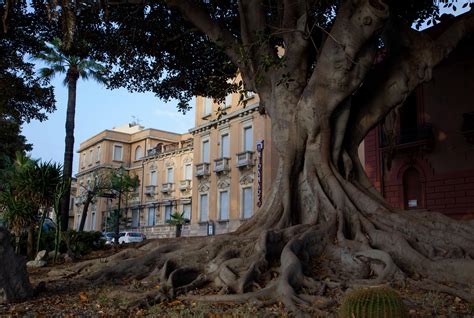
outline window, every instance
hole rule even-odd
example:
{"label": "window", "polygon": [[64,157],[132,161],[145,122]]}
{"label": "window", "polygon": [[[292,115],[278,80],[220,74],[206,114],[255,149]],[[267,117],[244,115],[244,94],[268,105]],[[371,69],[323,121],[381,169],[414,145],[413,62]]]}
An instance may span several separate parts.
{"label": "window", "polygon": [[154,207],[150,207],[148,208],[148,212],[147,225],[150,226],[154,226],[155,224],[155,209]]}
{"label": "window", "polygon": [[92,165],[93,161],[93,150],[92,148],[89,152],[89,165]]}
{"label": "window", "polygon": [[157,184],[157,172],[155,171],[151,171],[150,174],[150,185],[156,186]]}
{"label": "window", "polygon": [[212,106],[213,102],[211,98],[205,98],[204,100],[204,104],[203,115],[205,116],[211,114],[212,110]]}
{"label": "window", "polygon": [[229,218],[229,192],[227,191],[223,191],[219,192],[219,219],[222,220],[228,220]]}
{"label": "window", "polygon": [[96,209],[97,211],[96,203],[92,204],[92,213],[91,211],[92,217],[92,222],[91,229],[94,230],[96,229]]}
{"label": "window", "polygon": [[186,164],[184,167],[184,180],[191,180],[192,178],[192,164]]}
{"label": "window", "polygon": [[206,140],[202,142],[202,162],[207,163],[211,162],[210,161],[210,144],[209,140]]}
{"label": "window", "polygon": [[139,160],[143,157],[143,153],[142,148],[141,146],[137,146],[135,150],[135,160]]}
{"label": "window", "polygon": [[252,187],[247,187],[242,189],[242,215],[244,219],[250,218],[252,216],[253,208],[253,192]]}
{"label": "window", "polygon": [[173,176],[173,168],[167,168],[167,181],[168,183],[172,183],[174,182],[173,179],[174,179]]}
{"label": "window", "polygon": [[139,227],[140,224],[139,219],[139,209],[137,208],[133,209],[132,210],[132,215],[131,226],[134,227]]}
{"label": "window", "polygon": [[233,98],[232,94],[228,94],[225,99],[224,109],[225,108],[227,108],[232,106],[232,96]]}
{"label": "window", "polygon": [[224,134],[222,135],[221,136],[220,153],[220,157],[223,158],[228,158],[230,155],[229,139],[229,134]]}
{"label": "window", "polygon": [[192,205],[190,204],[184,204],[183,207],[183,217],[186,219],[191,220],[191,209]]}
{"label": "window", "polygon": [[252,126],[247,126],[249,127],[244,127],[243,134],[243,145],[244,151],[253,151],[253,135]]}
{"label": "window", "polygon": [[101,147],[99,146],[97,146],[96,157],[96,161],[98,162],[100,161],[101,153]]}
{"label": "window", "polygon": [[208,220],[208,194],[201,194],[200,197],[199,208],[200,206],[200,221],[203,222],[209,221]]}
{"label": "window", "polygon": [[170,220],[171,220],[172,208],[172,206],[170,205],[166,205],[165,208],[165,223]]}
{"label": "window", "polygon": [[122,161],[122,145],[114,145],[113,152],[113,160],[116,161]]}
{"label": "window", "polygon": [[82,160],[81,167],[84,168],[86,163],[86,153],[84,152],[82,156]]}

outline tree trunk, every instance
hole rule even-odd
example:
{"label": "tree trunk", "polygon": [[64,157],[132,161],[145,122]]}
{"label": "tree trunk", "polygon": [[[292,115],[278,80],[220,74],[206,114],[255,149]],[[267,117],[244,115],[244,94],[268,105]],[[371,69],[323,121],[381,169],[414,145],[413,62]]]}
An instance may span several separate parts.
{"label": "tree trunk", "polygon": [[69,184],[65,193],[61,201],[61,214],[62,230],[64,231],[68,229],[69,217],[70,193],[71,186],[70,185],[72,178],[73,153],[74,149],[74,128],[76,101],[76,93],[77,81],[79,77],[77,67],[71,66],[67,72],[68,88],[68,99],[66,120],[65,129],[66,134],[65,141],[65,147],[63,169],[63,180]]}
{"label": "tree trunk", "polygon": [[10,235],[7,230],[0,228],[0,291],[3,291],[3,299],[0,297],[0,303],[4,302],[17,301],[31,297],[33,294],[33,290],[28,278],[28,274],[26,270],[26,262],[24,257],[15,254],[10,243]]}
{"label": "tree trunk", "polygon": [[86,221],[88,210],[90,203],[94,197],[92,193],[89,190],[86,199],[84,203],[83,209],[81,217],[80,225],[78,231],[81,232],[84,230],[85,223]]}
{"label": "tree trunk", "polygon": [[[156,245],[142,250],[128,249],[118,254],[106,266],[99,261],[77,265],[88,279],[97,282],[107,281],[114,277],[138,279],[153,282],[145,287],[150,291],[141,295],[134,295],[130,303],[145,305],[152,301],[163,301],[209,284],[220,290],[220,295],[187,296],[201,301],[218,302],[245,302],[250,300],[267,305],[273,302],[282,302],[287,309],[299,315],[311,310],[321,316],[321,312],[314,311],[331,303],[332,290],[338,286],[353,287],[391,282],[401,286],[411,279],[422,277],[421,286],[436,286],[469,301],[474,298],[463,290],[474,283],[474,242],[472,224],[458,222],[433,212],[422,214],[393,210],[380,197],[358,184],[358,178],[354,178],[352,168],[360,165],[357,157],[351,157],[352,151],[334,137],[340,132],[338,122],[320,113],[316,119],[300,105],[289,107],[291,98],[282,92],[274,98],[287,106],[283,112],[272,112],[272,140],[278,152],[279,164],[276,177],[262,207],[233,234],[176,241],[169,244],[160,241],[147,243]],[[290,111],[284,114],[288,110],[302,109],[301,113]],[[152,289],[158,282],[161,289]],[[116,217],[116,235],[118,221]]]}
{"label": "tree trunk", "polygon": [[115,211],[114,226],[114,231],[115,235],[114,236],[114,240],[115,244],[119,244],[119,240],[120,224],[121,203],[122,192],[119,192],[118,199],[118,207]]}
{"label": "tree trunk", "polygon": [[43,232],[44,220],[45,222],[47,208],[44,208],[44,210],[41,216],[38,232],[37,238],[36,249],[36,253],[38,253],[39,252],[41,239]]}
{"label": "tree trunk", "polygon": [[34,227],[35,226],[31,225],[28,227],[27,234],[27,256],[30,258],[34,258]]}

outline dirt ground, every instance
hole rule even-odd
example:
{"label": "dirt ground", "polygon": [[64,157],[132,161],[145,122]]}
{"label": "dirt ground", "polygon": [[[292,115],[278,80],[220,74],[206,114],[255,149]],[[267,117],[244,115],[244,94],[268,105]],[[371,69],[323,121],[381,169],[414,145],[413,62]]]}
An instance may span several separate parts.
{"label": "dirt ground", "polygon": [[[41,282],[45,282],[45,288],[38,296],[26,302],[4,305],[0,305],[0,317],[209,317],[213,318],[222,317],[294,317],[291,313],[286,312],[283,305],[279,304],[263,307],[251,302],[243,304],[213,304],[191,301],[183,297],[179,297],[175,300],[152,305],[145,308],[129,308],[127,302],[120,298],[121,291],[131,291],[137,288],[138,284],[134,281],[117,280],[111,281],[104,285],[98,286],[91,282],[68,276],[67,271],[74,263],[52,265],[42,268],[29,270],[31,283],[35,286]],[[458,298],[436,291],[427,291],[416,289],[410,285],[403,288],[395,288],[402,297],[409,311],[410,317],[474,317],[474,304],[469,304]],[[335,305],[326,309],[326,317],[337,317],[340,300],[345,290],[334,290],[330,292],[336,301]],[[105,257],[117,251],[112,249],[91,253],[87,259]],[[218,292],[210,288],[196,291],[200,294],[208,294]],[[59,277],[50,275],[59,272],[66,273]]]}

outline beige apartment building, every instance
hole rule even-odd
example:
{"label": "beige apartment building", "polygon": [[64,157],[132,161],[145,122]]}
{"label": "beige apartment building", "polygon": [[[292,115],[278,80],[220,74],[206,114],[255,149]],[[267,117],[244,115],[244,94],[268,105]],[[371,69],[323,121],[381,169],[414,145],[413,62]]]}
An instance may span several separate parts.
{"label": "beige apartment building", "polygon": [[[258,96],[250,93],[242,100],[241,94],[229,94],[223,103],[218,103],[209,98],[196,97],[195,127],[189,130],[190,134],[179,134],[153,129],[147,129],[134,123],[104,131],[81,143],[79,148],[80,158],[77,176],[78,194],[75,200],[75,228],[79,228],[85,190],[93,184],[95,176],[103,169],[123,167],[132,175],[138,176],[141,185],[130,196],[124,208],[129,222],[124,226],[143,232],[149,237],[165,237],[174,236],[175,228],[166,224],[174,212],[182,213],[191,223],[183,228],[183,235],[212,235],[232,231],[257,211],[270,187],[276,160],[272,158],[271,125],[270,119],[260,107]],[[97,198],[90,206],[85,226],[86,230],[109,230],[106,220],[115,206],[114,198]]]}
{"label": "beige apartment building", "polygon": [[240,94],[235,93],[227,96],[224,102],[219,104],[209,98],[196,97],[196,114],[195,127],[189,131],[194,136],[194,161],[195,171],[193,179],[193,191],[192,196],[193,208],[191,234],[196,233],[202,235],[209,231],[219,234],[235,230],[242,222],[251,217],[262,203],[271,183],[275,169],[271,169],[276,163],[272,156],[271,127],[270,118],[264,114],[259,104],[258,96],[250,93],[239,103]]}
{"label": "beige apartment building", "polygon": [[[153,129],[148,129],[136,124],[128,124],[123,126],[103,131],[81,143],[78,151],[80,154],[79,167],[77,175],[78,192],[74,208],[75,216],[74,229],[79,227],[86,188],[93,186],[94,178],[106,169],[124,167],[129,174],[138,176],[140,183],[139,187],[130,196],[125,206],[126,217],[129,221],[127,226],[136,228],[140,227],[144,230],[152,230],[157,225],[165,223],[175,211],[183,212],[191,218],[192,143],[191,134],[180,134]],[[116,203],[113,198],[99,197],[94,200],[90,206],[84,230],[108,230],[107,216],[112,212]]]}

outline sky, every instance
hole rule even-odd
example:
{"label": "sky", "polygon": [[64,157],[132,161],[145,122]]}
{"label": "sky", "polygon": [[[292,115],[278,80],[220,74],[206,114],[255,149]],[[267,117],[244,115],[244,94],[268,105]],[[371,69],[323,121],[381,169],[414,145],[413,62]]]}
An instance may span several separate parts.
{"label": "sky", "polygon": [[[130,93],[125,89],[109,90],[94,81],[84,81],[80,79],[77,86],[77,94],[75,124],[75,141],[74,146],[75,152],[73,166],[73,174],[77,172],[78,158],[77,151],[81,142],[104,130],[123,125],[137,120],[144,128],[155,128],[180,133],[184,133],[194,126],[194,108],[184,115],[176,110],[177,101],[165,102],[157,98],[151,93]],[[65,124],[67,104],[67,88],[62,83],[63,76],[56,76],[52,82],[55,94],[57,111],[48,115],[48,120],[43,122],[33,121],[23,126],[23,135],[27,138],[28,142],[33,144],[33,150],[29,153],[32,158],[63,163],[65,140]],[[192,100],[190,104],[194,106],[195,101]]]}
{"label": "sky", "polygon": [[[96,82],[79,80],[77,88],[77,97],[75,123],[75,139],[74,148],[76,152],[81,142],[104,130],[136,121],[146,128],[153,128],[180,133],[184,133],[194,126],[194,107],[184,115],[178,112],[176,106],[178,101],[165,102],[157,98],[151,93],[129,93],[126,89],[108,90]],[[23,125],[23,135],[27,138],[28,142],[33,144],[33,149],[30,153],[31,158],[62,163],[64,154],[65,123],[67,102],[67,89],[62,83],[63,77],[57,75],[51,83],[55,88],[56,105],[57,109],[54,113],[48,115],[48,120],[43,122],[33,121],[28,124]],[[462,8],[463,4],[474,2],[473,0],[460,0],[456,3],[457,9],[455,13],[452,8],[440,10],[444,13],[450,13],[456,15],[469,11],[469,6]],[[78,154],[74,153],[73,174],[77,173]],[[193,99],[191,105],[196,104]]]}

